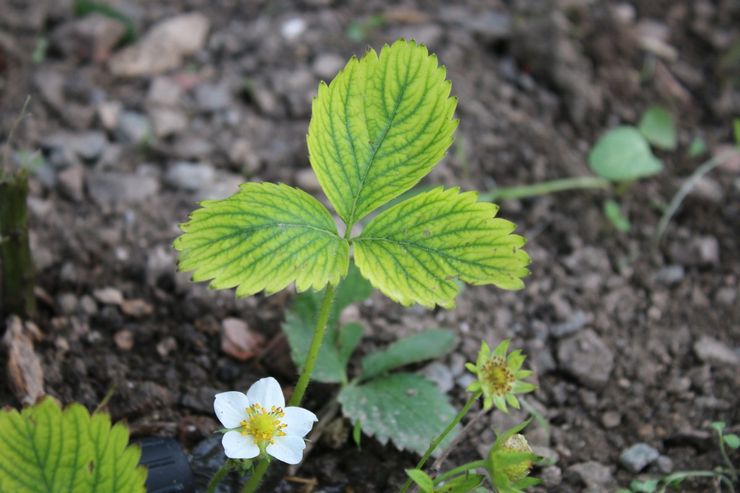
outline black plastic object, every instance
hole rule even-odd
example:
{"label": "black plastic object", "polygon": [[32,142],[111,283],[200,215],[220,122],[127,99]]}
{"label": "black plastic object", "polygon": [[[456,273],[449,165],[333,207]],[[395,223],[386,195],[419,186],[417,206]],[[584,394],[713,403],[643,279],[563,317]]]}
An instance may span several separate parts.
{"label": "black plastic object", "polygon": [[141,455],[140,464],[148,468],[146,487],[148,493],[193,493],[194,489],[192,472],[187,458],[180,445],[176,440],[170,438],[148,437],[133,441],[141,446]]}

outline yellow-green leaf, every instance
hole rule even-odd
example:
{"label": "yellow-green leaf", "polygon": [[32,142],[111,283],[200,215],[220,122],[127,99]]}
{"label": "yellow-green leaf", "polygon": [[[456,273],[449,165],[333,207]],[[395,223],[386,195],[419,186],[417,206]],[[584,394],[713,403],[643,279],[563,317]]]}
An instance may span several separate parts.
{"label": "yellow-green leaf", "polygon": [[146,469],[139,466],[140,448],[128,445],[128,429],[122,424],[112,425],[108,414],[98,413],[92,415],[80,404],[72,404],[63,410],[56,401],[48,397],[39,403],[20,412],[11,409],[0,411],[0,492],[27,493],[132,493],[145,491]]}
{"label": "yellow-green leaf", "polygon": [[380,214],[367,225],[360,236],[353,239],[355,260],[363,275],[378,289],[392,299],[404,305],[416,303],[429,307],[436,305],[451,308],[458,290],[457,279],[474,285],[493,284],[504,289],[519,289],[523,287],[522,277],[528,275],[529,256],[521,249],[526,239],[512,233],[516,226],[508,220],[493,218],[499,209],[495,204],[477,201],[477,194],[473,192],[462,193],[456,188],[448,189],[438,188],[402,202]]}
{"label": "yellow-green leaf", "polygon": [[328,86],[322,82],[313,106],[308,135],[308,145],[311,164],[325,193],[345,223],[352,225],[376,208],[410,189],[436,165],[451,144],[457,121],[452,119],[457,100],[449,96],[451,87],[444,68],[439,66],[435,55],[430,55],[425,47],[412,41],[400,40],[389,46],[384,46],[379,55],[371,49],[360,59],[353,58]]}
{"label": "yellow-green leaf", "polygon": [[180,251],[179,268],[183,271],[193,271],[193,281],[211,280],[210,287],[217,289],[237,287],[237,296],[248,296],[264,290],[270,293],[278,292],[294,282],[299,291],[324,288],[328,283],[336,284],[347,271],[349,263],[349,243],[338,236],[335,223],[331,215],[321,203],[303,191],[283,184],[261,183],[245,183],[235,195],[223,200],[203,202],[201,208],[193,212],[189,221],[180,226],[184,233],[173,244]]}

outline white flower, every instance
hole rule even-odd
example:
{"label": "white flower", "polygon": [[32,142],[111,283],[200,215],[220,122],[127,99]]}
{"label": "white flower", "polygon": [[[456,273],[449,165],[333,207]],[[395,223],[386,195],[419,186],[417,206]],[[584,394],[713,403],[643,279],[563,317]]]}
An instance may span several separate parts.
{"label": "white flower", "polygon": [[225,428],[230,429],[224,435],[222,441],[227,457],[235,459],[249,459],[265,453],[288,464],[296,464],[301,461],[305,443],[303,438],[311,429],[318,418],[311,412],[299,407],[285,407],[285,402],[281,387],[273,377],[259,379],[250,387],[246,394],[234,391],[220,393],[215,396],[214,407],[216,415]]}

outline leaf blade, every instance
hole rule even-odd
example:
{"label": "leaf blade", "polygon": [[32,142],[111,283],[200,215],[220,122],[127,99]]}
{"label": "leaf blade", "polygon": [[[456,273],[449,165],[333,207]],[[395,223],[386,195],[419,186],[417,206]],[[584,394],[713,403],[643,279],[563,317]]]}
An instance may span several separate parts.
{"label": "leaf blade", "polygon": [[307,140],[311,164],[326,195],[345,223],[351,225],[379,206],[410,189],[437,164],[451,143],[457,121],[452,119],[457,99],[449,97],[450,87],[444,68],[438,66],[436,55],[430,55],[425,47],[412,41],[399,40],[391,46],[383,46],[380,55],[370,49],[361,59],[353,58],[329,85],[322,83],[313,105]]}
{"label": "leaf blade", "polygon": [[663,163],[653,155],[645,138],[636,128],[629,126],[621,126],[613,129],[601,136],[588,155],[589,165],[593,172],[605,179],[616,182],[633,180],[654,175],[663,170]]}
{"label": "leaf blade", "polygon": [[454,349],[456,340],[454,332],[444,329],[432,329],[398,340],[389,346],[385,350],[373,353],[362,359],[362,378],[371,378],[387,371],[406,365],[440,357]]}
{"label": "leaf blade", "polygon": [[335,285],[346,274],[349,263],[349,244],[337,235],[336,226],[329,212],[315,199],[303,191],[283,184],[261,183],[244,183],[236,194],[224,200],[202,202],[201,208],[193,212],[188,222],[181,225],[183,234],[175,240],[174,246],[179,252],[179,270],[193,272],[193,281],[211,280],[210,287],[216,289],[237,287],[236,296],[249,296],[264,290],[269,294],[279,291],[295,281],[297,291],[304,291],[310,288],[319,289],[330,283]]}
{"label": "leaf blade", "polygon": [[378,289],[395,301],[408,306],[415,302],[431,308],[436,304],[448,308],[453,307],[458,288],[456,278],[474,285],[493,284],[504,289],[520,289],[524,286],[521,278],[528,274],[529,257],[521,248],[525,242],[522,236],[511,234],[515,227],[513,223],[494,217],[499,208],[493,204],[477,201],[477,195],[472,192],[460,193],[458,188],[444,190],[440,187],[402,202],[375,217],[365,228],[360,236],[353,240],[355,261],[363,275]]}
{"label": "leaf blade", "polygon": [[664,108],[657,105],[653,105],[647,109],[642,116],[638,126],[639,130],[646,139],[654,146],[665,150],[675,150],[677,143],[677,134],[673,118],[669,112]]}

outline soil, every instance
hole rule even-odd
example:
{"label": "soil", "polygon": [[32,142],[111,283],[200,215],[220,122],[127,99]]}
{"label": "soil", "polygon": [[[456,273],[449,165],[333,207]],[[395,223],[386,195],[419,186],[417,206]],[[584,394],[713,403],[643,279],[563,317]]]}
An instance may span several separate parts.
{"label": "soil", "polygon": [[[79,22],[71,2],[0,1],[0,137],[3,141],[27,94],[31,95],[30,111],[11,146],[16,154],[38,150],[29,201],[33,252],[37,268],[38,325],[45,336],[34,348],[42,363],[45,391],[65,402],[78,401],[93,409],[111,389],[110,413],[129,422],[133,436],[176,436],[188,451],[209,449],[218,425],[211,410],[214,392],[246,388],[257,378],[272,374],[288,388],[297,377],[279,326],[293,293],[235,299],[232,292],[212,292],[176,272],[172,240],[198,200],[227,195],[244,179],[298,184],[324,200],[309,170],[305,140],[311,101],[320,79],[329,80],[348,57],[402,37],[418,39],[439,56],[458,96],[460,125],[452,149],[424,182],[477,190],[589,174],[586,156],[597,137],[616,124],[635,124],[649,104],[664,104],[678,119],[679,149],[659,153],[666,170],[620,191],[582,191],[501,203],[501,216],[516,222],[533,260],[526,290],[507,293],[492,287],[465,287],[453,311],[402,308],[377,293],[356,312],[366,328],[360,353],[425,328],[441,326],[458,330],[460,344],[434,371],[449,374],[453,403],[465,402],[463,362],[474,358],[481,339],[493,344],[507,337],[528,354],[540,388],[525,400],[550,423],[529,427],[529,440],[556,463],[535,470],[546,482],[534,492],[615,491],[635,477],[619,457],[638,442],[654,447],[661,455],[641,472],[645,475],[718,466],[722,461],[708,425],[717,419],[739,426],[740,342],[740,165],[736,162],[717,168],[689,195],[659,246],[652,240],[664,206],[699,163],[732,141],[731,119],[740,115],[738,40],[740,4],[734,0],[613,2],[570,0],[407,1],[396,7],[377,1],[113,1],[142,36],[157,22],[185,12],[199,12],[209,23],[207,39],[160,74],[119,75],[111,62],[123,48],[111,27],[92,32]],[[365,437],[359,450],[339,422],[331,439],[321,438],[297,472],[275,467],[267,491],[329,491],[384,492],[396,490],[417,458]],[[224,319],[237,318],[266,340],[243,362],[223,352],[221,336]],[[485,453],[497,429],[525,416],[493,414],[482,419],[463,447],[451,455],[448,465]],[[617,198],[633,224],[629,233],[618,233],[601,213],[605,198]],[[306,407],[319,410],[336,389],[327,385],[312,385]],[[0,378],[0,405],[21,405],[6,379]],[[697,136],[706,142],[707,155],[691,158],[686,151]],[[707,481],[686,483],[684,491],[711,491]]]}

